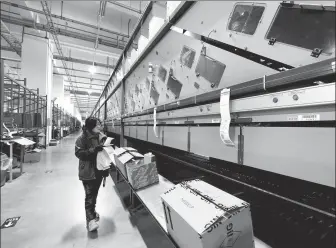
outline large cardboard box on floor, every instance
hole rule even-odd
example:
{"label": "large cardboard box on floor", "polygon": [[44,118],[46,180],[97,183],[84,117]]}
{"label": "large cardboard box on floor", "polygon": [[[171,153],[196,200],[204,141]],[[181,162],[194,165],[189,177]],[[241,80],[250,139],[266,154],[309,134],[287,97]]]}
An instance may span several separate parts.
{"label": "large cardboard box on floor", "polygon": [[127,178],[127,174],[126,167],[127,164],[133,164],[135,161],[143,159],[144,156],[139,153],[134,149],[126,148],[117,148],[119,149],[115,149],[114,154],[115,159],[115,163],[116,165],[124,176],[126,178]]}
{"label": "large cardboard box on floor", "polygon": [[191,180],[193,181],[184,182],[175,186],[171,189],[161,195],[165,214],[168,232],[180,248],[254,248],[254,240],[252,222],[250,208],[249,204],[201,180]]}
{"label": "large cardboard box on floor", "polygon": [[145,154],[143,160],[137,160],[132,163],[127,163],[126,168],[128,180],[134,189],[140,189],[145,187],[159,182],[159,178],[157,169],[156,165],[155,156],[151,154]]}
{"label": "large cardboard box on floor", "polygon": [[40,161],[41,157],[41,150],[36,148],[36,149],[33,150],[25,153],[24,156],[24,162],[27,163],[36,163]]}

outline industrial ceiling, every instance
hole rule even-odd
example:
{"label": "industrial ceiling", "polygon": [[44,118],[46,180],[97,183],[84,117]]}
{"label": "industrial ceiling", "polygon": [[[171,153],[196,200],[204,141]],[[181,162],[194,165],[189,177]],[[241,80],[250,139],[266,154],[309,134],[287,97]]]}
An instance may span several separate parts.
{"label": "industrial ceiling", "polygon": [[[43,38],[47,36],[52,40],[54,75],[64,76],[65,90],[70,91],[72,101],[79,109],[83,117],[91,112],[111,73],[139,18],[149,1],[48,1],[44,2],[36,1],[24,1],[12,0],[10,1],[1,1],[1,58],[4,59],[10,74],[14,78],[22,79],[21,70],[21,45],[24,35],[29,35]],[[94,63],[95,74],[91,70]]]}

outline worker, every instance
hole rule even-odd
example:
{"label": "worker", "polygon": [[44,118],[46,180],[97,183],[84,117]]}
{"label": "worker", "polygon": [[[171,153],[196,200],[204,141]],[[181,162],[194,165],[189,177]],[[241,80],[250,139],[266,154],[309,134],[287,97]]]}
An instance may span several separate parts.
{"label": "worker", "polygon": [[96,230],[99,228],[99,224],[98,224],[100,217],[96,210],[96,202],[98,194],[99,189],[103,178],[108,176],[108,171],[101,171],[97,170],[96,161],[97,153],[103,150],[102,143],[106,140],[106,136],[100,132],[101,128],[100,120],[92,117],[86,119],[81,136],[76,140],[75,150],[75,154],[78,159],[79,157],[79,178],[82,182],[84,187],[85,193],[86,229],[91,232]]}

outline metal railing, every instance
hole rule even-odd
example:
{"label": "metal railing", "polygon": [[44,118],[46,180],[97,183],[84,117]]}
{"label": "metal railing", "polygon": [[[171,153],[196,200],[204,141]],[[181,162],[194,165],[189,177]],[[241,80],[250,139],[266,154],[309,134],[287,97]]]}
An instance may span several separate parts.
{"label": "metal railing", "polygon": [[[3,107],[4,119],[3,121],[9,129],[16,127],[19,128],[34,128],[36,127],[41,128],[47,126],[47,96],[41,96],[39,93],[39,89],[30,89],[26,87],[27,84],[26,79],[21,81],[13,79],[13,78],[6,74],[4,74],[3,91]],[[31,115],[30,118],[26,116]],[[21,82],[23,81],[23,85]]]}

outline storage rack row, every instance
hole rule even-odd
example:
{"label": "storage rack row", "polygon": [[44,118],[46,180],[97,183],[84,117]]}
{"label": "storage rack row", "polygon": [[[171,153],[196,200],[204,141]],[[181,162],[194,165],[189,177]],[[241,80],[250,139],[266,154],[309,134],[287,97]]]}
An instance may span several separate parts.
{"label": "storage rack row", "polygon": [[[29,89],[27,86],[27,80],[14,79],[9,75],[4,72],[4,64],[2,59],[1,62],[1,102],[1,121],[0,125],[1,143],[1,152],[9,156],[12,151],[12,164],[13,168],[17,167],[21,167],[21,174],[22,172],[22,162],[26,162],[25,160],[28,153],[32,152],[37,148],[46,148],[47,113],[47,97],[40,94],[39,89]],[[12,149],[6,144],[6,141],[11,135],[13,140],[23,137],[34,142],[32,145],[20,145],[19,143],[13,142]]]}
{"label": "storage rack row", "polygon": [[72,133],[77,129],[75,128],[80,126],[80,122],[74,117],[70,114],[66,112],[64,108],[60,107],[59,105],[54,102],[52,102],[52,138],[54,139],[58,139],[66,136]]}

